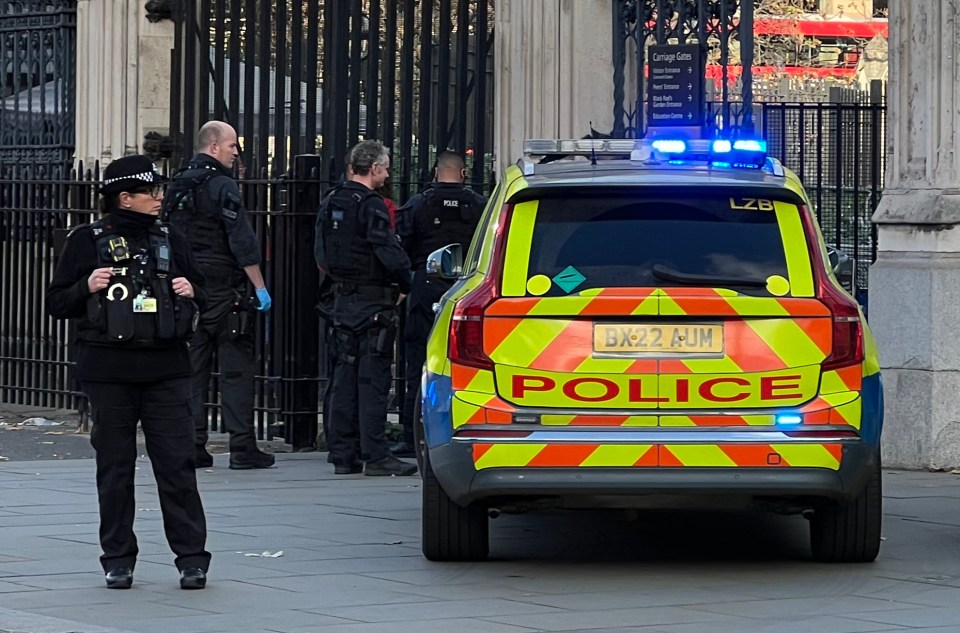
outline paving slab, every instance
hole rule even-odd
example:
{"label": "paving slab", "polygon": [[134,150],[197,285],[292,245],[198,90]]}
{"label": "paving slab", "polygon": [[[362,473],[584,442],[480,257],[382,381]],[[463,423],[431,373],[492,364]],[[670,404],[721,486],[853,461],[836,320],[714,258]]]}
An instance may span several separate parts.
{"label": "paving slab", "polygon": [[483,563],[443,564],[427,562],[419,553],[419,478],[335,477],[324,453],[278,454],[278,468],[240,473],[226,469],[226,456],[218,455],[214,468],[197,472],[210,527],[209,548],[214,554],[208,589],[200,592],[181,592],[165,539],[151,469],[144,459],[138,463],[136,528],[141,550],[133,590],[107,591],[99,568],[94,467],[91,460],[0,461],[0,633],[227,633],[427,633],[460,630],[471,633],[517,633],[540,631],[679,633],[868,633],[890,631],[960,631],[960,478],[953,474],[885,471],[885,540],[877,563],[864,565],[827,565],[811,562],[803,518],[747,513],[697,513],[547,512],[493,520],[491,560]]}

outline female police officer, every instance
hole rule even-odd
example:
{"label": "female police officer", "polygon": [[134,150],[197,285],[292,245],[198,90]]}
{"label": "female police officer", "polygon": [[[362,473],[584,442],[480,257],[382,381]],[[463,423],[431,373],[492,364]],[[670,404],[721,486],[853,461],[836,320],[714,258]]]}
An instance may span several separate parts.
{"label": "female police officer", "polygon": [[184,235],[157,221],[163,197],[161,183],[165,181],[148,157],[139,155],[119,158],[104,169],[101,207],[106,215],[96,222],[76,228],[70,234],[45,298],[51,316],[72,319],[76,325],[76,370],[83,390],[90,400],[94,423],[90,440],[96,452],[97,480],[100,516],[101,561],[109,588],[130,588],[138,550],[133,528],[137,422],[141,425],[157,483],[165,533],[181,575],[180,584],[183,589],[203,589],[211,555],[205,550],[206,525],[194,469],[193,419],[189,408],[191,367],[186,343],[196,327],[198,305],[204,303],[201,281]]}

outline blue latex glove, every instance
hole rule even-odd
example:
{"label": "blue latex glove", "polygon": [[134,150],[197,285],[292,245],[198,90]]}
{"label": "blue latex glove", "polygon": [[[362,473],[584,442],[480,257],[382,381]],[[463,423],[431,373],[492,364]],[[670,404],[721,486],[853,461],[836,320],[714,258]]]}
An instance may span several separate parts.
{"label": "blue latex glove", "polygon": [[271,308],[272,302],[270,294],[266,288],[260,288],[256,290],[256,296],[258,300],[258,304],[256,308],[258,311],[265,312]]}

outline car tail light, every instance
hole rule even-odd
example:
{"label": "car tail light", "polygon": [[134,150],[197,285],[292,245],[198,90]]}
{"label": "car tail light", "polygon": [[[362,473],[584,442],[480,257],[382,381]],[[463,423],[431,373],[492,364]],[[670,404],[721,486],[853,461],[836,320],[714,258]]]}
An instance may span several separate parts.
{"label": "car tail light", "polygon": [[453,311],[449,342],[449,357],[451,362],[482,369],[493,369],[493,361],[484,353],[483,338],[483,326],[484,312],[497,296],[497,291],[492,278],[488,276],[478,287],[458,301]]}
{"label": "car tail light", "polygon": [[448,354],[451,362],[491,371],[494,367],[493,361],[485,354],[483,342],[484,313],[488,306],[499,297],[499,280],[503,265],[505,233],[504,228],[509,221],[512,211],[512,205],[506,205],[501,212],[495,235],[491,263],[485,278],[481,284],[458,301],[454,308],[450,328]]}
{"label": "car tail light", "polygon": [[862,363],[864,359],[863,336],[863,326],[861,322],[859,308],[856,301],[833,283],[826,271],[826,263],[823,259],[817,232],[810,211],[802,205],[800,210],[817,287],[817,298],[830,310],[832,317],[832,348],[830,354],[822,363],[822,371],[833,370]]}

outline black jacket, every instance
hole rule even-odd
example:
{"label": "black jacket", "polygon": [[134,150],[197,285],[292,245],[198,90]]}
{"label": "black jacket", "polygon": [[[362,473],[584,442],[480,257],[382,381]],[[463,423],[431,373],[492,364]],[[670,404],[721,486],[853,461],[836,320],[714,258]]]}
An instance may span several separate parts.
{"label": "black jacket", "polygon": [[[119,345],[96,345],[84,340],[77,340],[75,360],[80,381],[101,382],[144,382],[191,375],[191,367],[185,341],[159,341],[153,346],[132,348]],[[88,299],[91,295],[87,284],[89,275],[97,268],[103,267],[90,226],[85,224],[73,230],[69,235],[46,293],[47,312],[54,317],[71,319],[79,326],[85,319]],[[169,278],[185,277],[191,282],[195,295],[194,300],[202,310],[206,302],[203,276],[198,270],[191,250],[183,234],[171,226],[168,243],[172,252]],[[133,212],[116,210],[107,217],[120,235],[132,242],[139,242],[145,239],[149,227],[156,218]]]}

